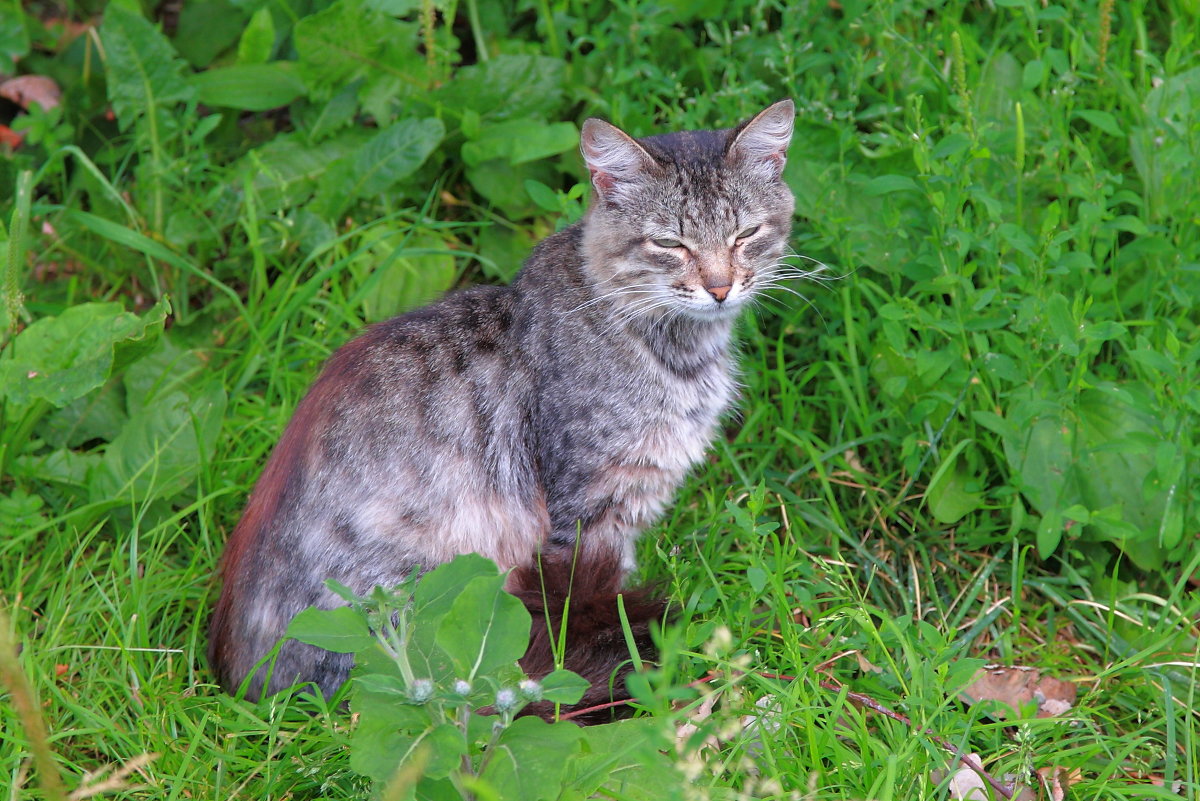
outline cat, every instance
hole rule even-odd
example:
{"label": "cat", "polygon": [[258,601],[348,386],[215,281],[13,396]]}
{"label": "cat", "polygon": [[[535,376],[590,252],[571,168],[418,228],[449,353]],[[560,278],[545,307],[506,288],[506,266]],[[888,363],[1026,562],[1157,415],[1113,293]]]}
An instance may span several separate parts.
{"label": "cat", "polygon": [[[233,692],[245,681],[248,698],[275,692],[298,681],[313,682],[328,696],[347,679],[352,658],[289,640],[282,644],[271,673],[257,665],[283,635],[292,616],[309,605],[328,608],[340,601],[322,582],[332,578],[361,593],[472,551],[510,571],[507,587],[535,611],[530,655],[521,663],[535,677],[551,669],[543,612],[559,620],[574,563],[567,664],[594,684],[582,707],[619,690],[610,673],[628,657],[613,601],[635,564],[636,537],[661,515],[690,468],[702,459],[736,393],[731,331],[737,314],[782,274],[781,259],[787,251],[795,199],[781,177],[796,115],[792,100],[781,100],[734,129],[686,131],[635,139],[605,121],[589,118],[581,128],[581,149],[594,191],[585,217],[539,243],[509,286],[475,286],[374,326],[336,351],[299,405],[263,471],[222,557],[223,587],[211,621],[209,660],[221,684]],[[645,595],[626,599],[626,612],[643,644],[662,604]]]}

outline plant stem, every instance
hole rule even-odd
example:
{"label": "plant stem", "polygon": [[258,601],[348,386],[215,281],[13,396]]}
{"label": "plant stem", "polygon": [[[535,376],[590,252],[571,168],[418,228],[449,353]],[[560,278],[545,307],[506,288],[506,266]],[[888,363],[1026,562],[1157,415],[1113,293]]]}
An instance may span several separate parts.
{"label": "plant stem", "polygon": [[4,610],[0,609],[0,685],[9,693],[9,701],[15,710],[28,739],[31,753],[38,772],[38,779],[46,798],[52,801],[63,801],[67,799],[58,765],[48,741],[45,724],[17,655],[16,644],[11,635],[10,621]]}
{"label": "plant stem", "polygon": [[8,247],[3,282],[0,286],[0,297],[4,310],[4,323],[3,336],[0,340],[0,347],[11,337],[19,318],[24,310],[24,298],[20,288],[20,270],[24,263],[26,247],[26,234],[28,229],[33,182],[32,171],[26,170],[19,174],[16,182],[15,205],[8,233]]}
{"label": "plant stem", "polygon": [[476,55],[477,60],[481,62],[486,62],[490,57],[488,51],[478,12],[477,4],[477,0],[467,0],[467,8],[469,24],[475,45]]}

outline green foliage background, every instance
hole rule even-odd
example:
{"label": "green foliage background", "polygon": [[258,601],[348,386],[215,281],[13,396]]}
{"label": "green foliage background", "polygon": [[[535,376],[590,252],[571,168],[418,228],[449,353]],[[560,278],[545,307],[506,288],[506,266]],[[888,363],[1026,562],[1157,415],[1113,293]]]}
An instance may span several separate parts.
{"label": "green foliage background", "polygon": [[[25,143],[0,157],[4,324],[0,344],[0,587],[59,756],[69,776],[152,752],[153,797],[357,797],[363,785],[345,763],[345,719],[291,702],[251,707],[218,695],[201,659],[217,556],[265,457],[323,358],[360,328],[469,282],[509,280],[534,242],[581,214],[587,191],[576,151],[580,121],[600,114],[635,134],[734,124],[779,97],[794,97],[799,113],[786,176],[797,197],[797,265],[826,264],[824,279],[769,301],[743,325],[745,397],[739,415],[642,550],[646,576],[665,582],[685,614],[664,636],[666,664],[638,680],[639,702],[668,719],[688,680],[713,669],[730,682],[725,723],[769,693],[789,723],[772,734],[732,738],[715,764],[684,748],[676,762],[704,792],[811,792],[820,797],[945,797],[923,766],[941,761],[937,747],[872,722],[817,685],[816,668],[848,648],[884,673],[838,665],[839,678],[906,708],[913,719],[999,759],[998,773],[1040,768],[1049,750],[1085,775],[1085,791],[1118,798],[1143,775],[1194,784],[1197,749],[1190,705],[1196,647],[1197,442],[1200,272],[1200,12],[1194,0],[1147,2],[596,2],[588,0],[199,0],[159,14],[134,2],[29,5],[0,5],[0,50],[19,73],[52,76],[64,90],[60,107],[6,112]],[[1029,722],[1017,737],[952,705],[967,657],[1043,663],[1080,677],[1086,693],[1069,747],[1051,723]],[[0,766],[17,787],[32,787],[14,714],[0,703]],[[745,666],[799,678],[796,682],[737,679]],[[94,24],[72,37],[64,19]]]}

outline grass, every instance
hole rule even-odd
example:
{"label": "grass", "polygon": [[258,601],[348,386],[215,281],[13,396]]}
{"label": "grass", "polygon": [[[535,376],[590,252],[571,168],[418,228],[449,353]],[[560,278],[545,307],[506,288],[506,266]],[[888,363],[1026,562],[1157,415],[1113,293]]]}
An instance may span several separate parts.
{"label": "grass", "polygon": [[[32,346],[15,332],[92,301],[111,300],[142,315],[165,293],[174,311],[167,331],[97,349],[100,378],[64,407],[18,395],[16,368],[0,375],[0,585],[8,628],[67,789],[94,786],[93,771],[136,765],[102,792],[110,798],[365,799],[371,788],[349,765],[350,717],[306,699],[237,702],[216,690],[202,657],[218,554],[269,451],[322,360],[360,327],[455,285],[510,277],[524,251],[578,209],[580,170],[570,132],[550,125],[600,114],[636,133],[734,123],[777,97],[794,96],[800,112],[786,175],[797,196],[796,250],[829,266],[825,280],[769,300],[742,324],[744,400],[720,440],[640,549],[645,578],[663,583],[684,612],[662,635],[663,664],[638,680],[639,701],[667,730],[684,719],[698,727],[672,754],[686,797],[947,799],[949,756],[930,734],[977,755],[992,776],[1016,775],[1044,798],[1057,778],[1074,798],[1177,797],[1200,793],[1195,705],[1198,452],[1192,431],[1200,406],[1200,238],[1197,13],[1194,3],[740,3],[692,12],[687,4],[548,2],[528,8],[468,1],[450,26],[443,15],[374,16],[343,1],[326,10],[279,4],[252,16],[240,6],[206,57],[186,33],[228,12],[224,3],[197,2],[161,36],[132,13],[86,6],[2,12],[20,71],[54,76],[67,92],[63,109],[21,114],[25,144],[1,160],[7,309],[25,299],[0,361],[17,365]],[[1066,716],[999,721],[957,699],[979,660],[1031,666],[1075,682],[1080,697]],[[12,799],[58,798],[45,786],[11,688],[0,699],[0,769]],[[422,159],[386,149],[378,178],[362,179],[375,132],[435,117],[445,132]],[[61,21],[104,10],[102,35],[60,39]],[[224,74],[225,95],[178,77],[252,65],[267,71]],[[104,112],[116,87],[138,109],[114,120]],[[320,47],[326,29],[356,55],[346,63]],[[907,717],[909,724],[861,707],[856,692]],[[76,330],[43,358],[66,352],[95,325]],[[28,210],[14,190],[26,170],[34,186]],[[287,112],[256,110],[281,95]]]}

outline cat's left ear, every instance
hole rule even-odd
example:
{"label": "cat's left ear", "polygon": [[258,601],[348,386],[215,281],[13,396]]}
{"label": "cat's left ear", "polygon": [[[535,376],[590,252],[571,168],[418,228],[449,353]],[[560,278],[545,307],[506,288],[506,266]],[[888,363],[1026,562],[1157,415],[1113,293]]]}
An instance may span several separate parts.
{"label": "cat's left ear", "polygon": [[729,149],[728,158],[737,162],[745,169],[757,172],[769,180],[780,179],[786,160],[786,153],[792,137],[795,117],[795,107],[791,98],[774,103],[740,127]]}

